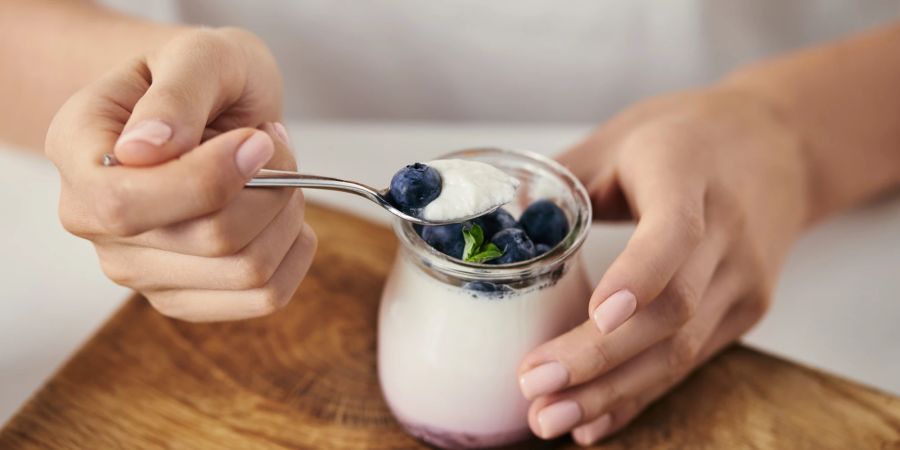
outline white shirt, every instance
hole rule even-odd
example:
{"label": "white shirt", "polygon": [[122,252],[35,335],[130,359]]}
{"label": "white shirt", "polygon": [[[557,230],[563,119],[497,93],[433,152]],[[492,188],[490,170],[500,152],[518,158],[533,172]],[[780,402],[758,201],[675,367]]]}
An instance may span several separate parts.
{"label": "white shirt", "polygon": [[[181,21],[214,26],[233,25],[251,29],[269,43],[284,72],[286,114],[291,118],[578,122],[598,122],[633,102],[650,95],[710,83],[742,64],[859,31],[900,17],[900,3],[896,0],[573,0],[443,1],[409,0],[295,0],[291,1],[187,0],[169,4],[168,15]],[[147,3],[124,0],[113,0],[118,7],[147,9]]]}

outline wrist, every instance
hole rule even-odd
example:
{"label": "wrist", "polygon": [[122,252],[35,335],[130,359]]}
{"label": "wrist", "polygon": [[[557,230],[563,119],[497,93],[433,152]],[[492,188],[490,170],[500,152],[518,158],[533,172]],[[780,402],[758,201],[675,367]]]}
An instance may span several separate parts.
{"label": "wrist", "polygon": [[885,64],[884,54],[889,54],[900,40],[900,28],[893,28],[741,68],[724,78],[721,84],[731,89],[742,90],[768,103],[779,118],[799,139],[807,174],[809,201],[808,225],[900,187],[900,131],[895,120],[900,110],[897,102],[890,101],[896,94],[896,72],[900,66]]}
{"label": "wrist", "polygon": [[823,145],[821,131],[817,125],[815,118],[819,113],[802,100],[803,96],[796,93],[791,82],[785,82],[783,74],[771,69],[768,64],[757,64],[740,69],[726,76],[719,84],[724,88],[741,92],[764,105],[773,121],[778,123],[794,141],[800,168],[797,175],[803,177],[803,182],[805,209],[802,228],[809,228],[826,218],[852,206],[864,197],[862,183],[848,183],[843,178],[846,174],[841,169],[841,156],[846,157],[848,152],[841,152]]}

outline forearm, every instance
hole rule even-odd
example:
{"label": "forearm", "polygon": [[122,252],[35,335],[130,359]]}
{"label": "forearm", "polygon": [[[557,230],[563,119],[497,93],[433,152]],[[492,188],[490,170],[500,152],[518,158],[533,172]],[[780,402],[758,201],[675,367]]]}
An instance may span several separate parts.
{"label": "forearm", "polygon": [[19,0],[0,0],[0,78],[0,98],[4,99],[0,111],[0,141],[6,141],[22,147],[38,151],[43,148],[44,134],[56,110],[76,91],[116,65],[149,49],[159,46],[178,31],[178,27],[153,23],[112,12],[87,1]]}
{"label": "forearm", "polygon": [[805,150],[809,171],[810,223],[896,187],[900,184],[900,24],[830,45],[802,52],[742,69],[725,80],[724,85],[748,90],[767,99],[787,125],[797,131]]}

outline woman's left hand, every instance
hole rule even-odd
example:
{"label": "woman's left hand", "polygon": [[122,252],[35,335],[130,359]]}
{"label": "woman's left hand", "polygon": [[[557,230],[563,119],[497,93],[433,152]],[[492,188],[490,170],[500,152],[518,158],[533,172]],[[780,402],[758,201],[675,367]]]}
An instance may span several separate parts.
{"label": "woman's left hand", "polygon": [[588,321],[531,351],[524,359],[519,370],[521,391],[532,403],[529,412],[530,428],[545,440],[570,432],[577,443],[587,446],[617,431],[711,356],[743,334],[764,315],[786,250],[806,223],[808,215],[807,166],[799,137],[765,101],[743,92],[721,87],[652,99],[629,109],[558,159],[581,179],[591,194],[596,220],[636,219],[637,227],[627,246],[607,270],[591,296]]}

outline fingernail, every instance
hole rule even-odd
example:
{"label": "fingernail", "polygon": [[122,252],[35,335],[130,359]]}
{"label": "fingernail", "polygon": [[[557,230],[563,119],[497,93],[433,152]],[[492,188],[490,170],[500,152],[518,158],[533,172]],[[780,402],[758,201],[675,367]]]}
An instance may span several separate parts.
{"label": "fingernail", "polygon": [[273,122],[273,127],[275,131],[278,136],[283,142],[289,146],[291,146],[291,141],[285,126],[279,122]]}
{"label": "fingernail", "polygon": [[235,155],[235,162],[239,171],[246,177],[251,177],[257,173],[271,158],[274,152],[274,147],[272,142],[268,135],[263,132],[255,132],[241,144]]}
{"label": "fingernail", "polygon": [[131,142],[143,142],[155,146],[159,146],[166,142],[172,137],[173,131],[169,125],[159,120],[145,120],[133,126],[121,135],[117,141],[116,147]]}
{"label": "fingernail", "polygon": [[563,400],[543,408],[537,415],[537,419],[542,438],[547,439],[556,437],[568,431],[573,427],[580,422],[582,415],[579,405],[573,400]]}
{"label": "fingernail", "polygon": [[607,434],[612,424],[612,420],[611,415],[608,413],[593,421],[575,428],[572,433],[573,439],[580,445],[585,446],[592,445]]}
{"label": "fingernail", "polygon": [[610,296],[596,308],[593,314],[593,318],[599,329],[604,335],[613,331],[623,324],[634,312],[637,305],[635,296],[629,290],[620,290]]}
{"label": "fingernail", "polygon": [[538,366],[530,370],[521,376],[519,382],[521,391],[526,398],[530,400],[542,395],[554,392],[565,387],[568,383],[569,373],[560,363],[553,361]]}

